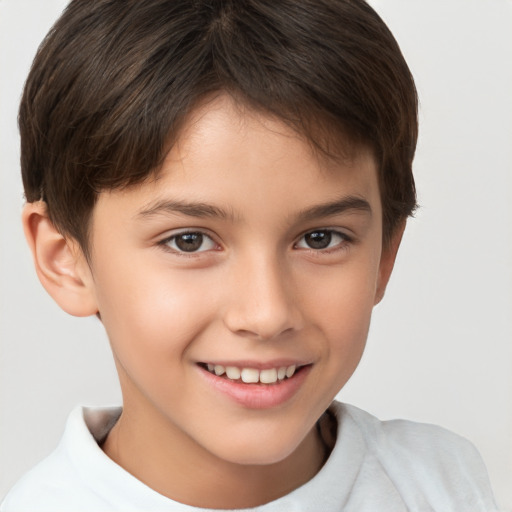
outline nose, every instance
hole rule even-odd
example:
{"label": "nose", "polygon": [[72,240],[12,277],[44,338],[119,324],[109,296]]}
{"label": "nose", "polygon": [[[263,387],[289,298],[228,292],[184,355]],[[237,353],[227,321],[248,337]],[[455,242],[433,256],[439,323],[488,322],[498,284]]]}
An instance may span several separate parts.
{"label": "nose", "polygon": [[266,258],[261,256],[252,258],[252,262],[240,264],[236,272],[231,272],[226,294],[228,303],[224,321],[229,330],[241,336],[263,340],[270,340],[285,334],[300,330],[303,322],[298,299],[291,274],[282,263],[275,258]]}

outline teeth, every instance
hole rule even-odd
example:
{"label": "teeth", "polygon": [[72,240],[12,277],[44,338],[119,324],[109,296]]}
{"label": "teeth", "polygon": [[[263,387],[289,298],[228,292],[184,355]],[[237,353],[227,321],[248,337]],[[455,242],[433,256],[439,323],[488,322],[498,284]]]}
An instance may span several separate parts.
{"label": "teeth", "polygon": [[226,367],[226,376],[230,379],[234,380],[238,380],[239,379],[241,375],[241,371],[236,367],[234,367],[228,366],[230,367]]}
{"label": "teeth", "polygon": [[258,383],[259,381],[259,373],[260,373],[257,369],[245,368],[241,370],[241,378],[243,382],[248,383]]}
{"label": "teeth", "polygon": [[286,372],[286,377],[290,378],[291,377],[294,375],[296,368],[296,366],[294,365],[290,365],[292,366],[287,367]]}
{"label": "teeth", "polygon": [[267,369],[261,371],[259,377],[260,382],[263,383],[267,384],[274,383],[277,381],[277,370],[275,369]]}
{"label": "teeth", "polygon": [[222,365],[207,363],[207,370],[219,376],[225,375],[229,380],[237,380],[241,379],[244,383],[252,383],[273,384],[286,378],[290,378],[295,374],[297,367],[295,364],[287,367],[283,367],[260,370],[252,368],[240,368],[232,366],[225,367]]}

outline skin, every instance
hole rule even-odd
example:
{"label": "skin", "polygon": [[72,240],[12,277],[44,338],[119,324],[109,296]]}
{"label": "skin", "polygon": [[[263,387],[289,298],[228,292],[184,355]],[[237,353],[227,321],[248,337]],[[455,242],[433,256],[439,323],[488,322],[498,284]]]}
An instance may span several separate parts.
{"label": "skin", "polygon": [[[222,95],[196,109],[156,177],[133,188],[100,193],[91,222],[91,259],[87,263],[76,243],[61,236],[48,219],[44,203],[28,204],[22,217],[41,282],[64,310],[75,315],[99,314],[110,339],[123,393],[123,413],[102,447],[109,457],[156,491],[175,500],[198,507],[246,508],[277,499],[311,479],[324,463],[325,448],[316,434],[315,423],[358,366],[366,341],[373,306],[381,299],[392,269],[402,230],[398,230],[391,245],[382,248],[382,217],[375,161],[369,151],[360,150],[351,159],[331,161],[316,156],[307,142],[280,121],[234,105],[229,97]],[[258,409],[242,406],[210,385],[197,363],[246,361],[262,363],[289,359],[311,366],[296,394],[278,406]],[[203,232],[203,243],[196,252],[180,253],[177,235],[184,231]],[[326,248],[312,248],[304,235],[313,232],[332,239]],[[320,211],[319,206],[346,201],[341,211]],[[177,203],[201,203],[202,208],[175,209]]]}

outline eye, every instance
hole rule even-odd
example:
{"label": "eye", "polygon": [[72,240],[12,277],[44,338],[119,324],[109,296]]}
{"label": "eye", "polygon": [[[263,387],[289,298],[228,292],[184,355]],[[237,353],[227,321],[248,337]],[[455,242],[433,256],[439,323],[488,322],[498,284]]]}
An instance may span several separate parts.
{"label": "eye", "polygon": [[195,253],[208,251],[216,248],[217,244],[206,234],[199,232],[183,232],[167,238],[160,243],[179,253]]}
{"label": "eye", "polygon": [[296,245],[297,248],[306,249],[322,250],[336,247],[350,241],[349,237],[337,231],[326,229],[322,229],[309,232],[302,236],[298,243]]}

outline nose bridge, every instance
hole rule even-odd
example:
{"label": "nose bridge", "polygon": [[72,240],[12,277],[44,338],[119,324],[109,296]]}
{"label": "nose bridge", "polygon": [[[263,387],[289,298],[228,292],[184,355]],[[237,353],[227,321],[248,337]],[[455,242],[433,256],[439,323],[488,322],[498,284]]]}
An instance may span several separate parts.
{"label": "nose bridge", "polygon": [[270,339],[286,332],[300,329],[300,316],[294,296],[292,279],[285,263],[277,254],[270,251],[266,253],[260,251],[240,261],[233,275],[234,279],[225,320],[228,327],[233,332],[262,339]]}

